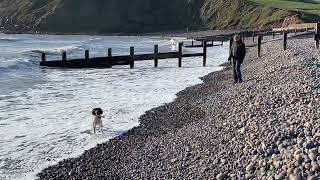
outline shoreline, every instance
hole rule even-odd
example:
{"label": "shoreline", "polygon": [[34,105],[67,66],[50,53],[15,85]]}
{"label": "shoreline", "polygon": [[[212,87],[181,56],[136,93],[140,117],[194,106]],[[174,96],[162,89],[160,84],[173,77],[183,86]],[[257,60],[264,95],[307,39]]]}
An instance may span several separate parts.
{"label": "shoreline", "polygon": [[[234,85],[232,83],[230,67],[211,73],[201,78],[203,83],[189,87],[178,93],[175,101],[150,110],[140,117],[140,125],[130,130],[122,135],[87,151],[79,157],[65,160],[56,165],[48,167],[37,175],[41,179],[55,178],[60,179],[80,178],[85,177],[91,179],[107,178],[114,179],[122,179],[129,178],[134,179],[153,178],[194,179],[214,177],[218,179],[230,178],[251,179],[255,177],[272,177],[279,176],[284,177],[301,176],[297,170],[274,165],[274,162],[283,161],[271,159],[273,157],[290,155],[287,159],[291,158],[291,153],[285,151],[284,146],[289,146],[296,150],[297,148],[292,142],[302,133],[299,128],[289,133],[290,139],[283,137],[288,131],[286,127],[288,120],[282,120],[284,115],[279,107],[292,107],[293,111],[299,105],[290,103],[290,93],[300,91],[295,86],[296,82],[287,77],[295,77],[299,80],[304,79],[308,85],[304,89],[308,90],[314,80],[309,71],[309,66],[304,64],[306,57],[298,57],[293,53],[300,50],[293,48],[286,51],[279,51],[280,41],[275,41],[263,44],[263,56],[260,60],[256,58],[255,48],[250,48],[243,69],[246,78],[245,83]],[[295,123],[290,122],[296,121],[295,116],[290,117],[289,126],[294,129],[303,122]],[[309,51],[311,39],[303,40],[305,45],[303,51]],[[317,55],[314,49],[309,56]],[[298,68],[297,73],[288,70]],[[277,120],[268,120],[277,115]],[[265,163],[271,162],[267,170]],[[295,43],[289,42],[289,46],[293,47]],[[289,100],[284,96],[280,94],[288,94]],[[278,104],[280,97],[282,104]],[[302,41],[295,38],[293,41]],[[312,100],[318,102],[317,98]],[[313,145],[317,146],[313,140]]]}
{"label": "shoreline", "polygon": [[220,34],[237,32],[239,31],[235,30],[196,30],[187,32],[185,31],[180,30],[174,31],[154,32],[146,33],[99,33],[95,32],[89,33],[72,33],[52,32],[37,32],[30,31],[32,32],[26,31],[19,32],[17,31],[11,31],[1,30],[0,33],[7,34],[20,34],[41,35],[77,35],[98,36],[146,36],[150,36],[171,37],[186,37],[194,35],[200,36]]}
{"label": "shoreline", "polygon": [[[50,166],[55,166],[58,165],[64,161],[78,158],[89,151],[90,151],[99,147],[100,145],[108,143],[111,141],[122,141],[123,138],[131,138],[131,136],[135,136],[136,134],[140,134],[140,131],[145,131],[140,129],[143,128],[145,128],[145,125],[142,126],[141,123],[141,117],[145,116],[146,114],[153,113],[154,110],[157,109],[162,108],[170,104],[174,103],[177,99],[182,98],[179,96],[182,96],[181,93],[185,93],[189,88],[193,88],[195,86],[200,85],[204,83],[205,77],[213,73],[217,73],[223,71],[230,70],[230,69],[228,61],[217,66],[218,67],[223,67],[223,69],[221,70],[211,72],[204,76],[200,77],[198,77],[201,81],[201,83],[187,87],[183,90],[180,91],[175,94],[176,98],[171,101],[173,102],[165,103],[164,105],[147,110],[144,114],[139,117],[139,126],[133,128],[128,130],[121,135],[110,139],[106,142],[101,144],[98,144],[94,147],[84,151],[85,152],[76,157],[72,158],[68,158],[61,161],[57,162],[57,164],[49,166],[49,167],[42,169],[40,173],[37,174],[41,174],[45,169],[52,167]],[[39,178],[38,175],[35,177]]]}
{"label": "shoreline", "polygon": [[[215,71],[211,72],[204,76],[198,78],[202,81],[200,84],[198,84],[188,87],[183,90],[176,93],[176,97],[172,102],[166,103],[164,105],[157,107],[151,109],[147,111],[141,116],[139,118],[139,126],[133,128],[126,131],[126,132],[119,136],[112,138],[103,144],[116,143],[116,141],[122,141],[122,139],[131,138],[132,138],[132,136],[138,135],[145,130],[142,129],[144,128],[148,128],[146,124],[149,122],[144,122],[144,125],[142,125],[141,118],[153,113],[154,113],[154,110],[164,108],[168,105],[175,103],[178,99],[182,98],[183,95],[189,89],[202,84],[206,82],[206,77],[210,75],[210,74],[221,73],[229,71],[231,68],[229,63],[227,62],[226,62],[221,64],[220,63],[219,67],[223,67],[223,69],[218,71]],[[59,162],[58,161],[56,165],[52,165],[48,167],[43,169],[40,173],[38,173],[36,177],[39,178],[39,176],[37,176],[47,169],[53,166],[56,166],[65,161],[67,161],[79,158],[81,156],[82,156],[90,151],[95,150],[93,149],[99,148],[102,144],[97,144],[96,147],[91,148],[88,150],[84,151],[81,155],[74,158],[69,158]],[[146,132],[151,134],[152,135],[157,132],[153,132],[154,128],[155,127],[153,127],[151,132]],[[117,145],[109,145],[110,148],[110,146],[114,147]],[[119,177],[112,177],[116,179]],[[164,132],[160,132],[160,134],[162,133],[166,133]],[[182,125],[181,123],[179,126]]]}

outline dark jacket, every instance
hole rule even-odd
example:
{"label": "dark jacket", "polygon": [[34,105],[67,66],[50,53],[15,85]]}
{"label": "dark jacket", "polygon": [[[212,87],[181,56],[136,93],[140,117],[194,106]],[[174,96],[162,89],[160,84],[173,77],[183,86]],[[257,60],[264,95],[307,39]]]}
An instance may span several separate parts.
{"label": "dark jacket", "polygon": [[229,58],[235,60],[240,61],[240,63],[242,63],[245,57],[246,53],[246,48],[244,43],[240,41],[241,42],[237,41],[239,42],[233,42],[232,46],[231,47]]}

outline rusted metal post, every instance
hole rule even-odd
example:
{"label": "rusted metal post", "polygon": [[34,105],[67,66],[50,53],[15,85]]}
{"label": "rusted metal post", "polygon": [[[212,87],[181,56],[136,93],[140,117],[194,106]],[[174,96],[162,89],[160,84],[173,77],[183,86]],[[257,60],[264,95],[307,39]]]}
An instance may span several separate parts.
{"label": "rusted metal post", "polygon": [[204,41],[203,46],[203,66],[205,67],[206,66],[207,52],[207,41]]}
{"label": "rusted metal post", "polygon": [[89,60],[89,50],[85,50],[85,59],[88,60]]}
{"label": "rusted metal post", "polygon": [[130,67],[131,69],[134,68],[134,47],[130,47]]}
{"label": "rusted metal post", "polygon": [[287,48],[287,32],[284,32],[283,35],[283,49],[286,50]]}
{"label": "rusted metal post", "polygon": [[[156,54],[157,56],[158,52],[158,45],[154,45],[154,54]],[[154,61],[154,66],[157,67],[158,67],[158,60],[156,57]]]}
{"label": "rusted metal post", "polygon": [[63,52],[62,53],[62,60],[66,60],[66,56],[67,56],[65,51]]}
{"label": "rusted metal post", "polygon": [[178,58],[178,66],[181,67],[182,67],[182,46],[183,48],[181,41],[179,44]]}
{"label": "rusted metal post", "polygon": [[258,44],[257,51],[258,57],[261,57],[261,48],[262,40],[262,36],[263,35],[259,34],[258,39]]}
{"label": "rusted metal post", "polygon": [[108,57],[112,57],[112,48],[108,48]]}
{"label": "rusted metal post", "polygon": [[46,60],[46,54],[44,53],[42,53],[41,58],[42,58],[42,62],[45,62]]}

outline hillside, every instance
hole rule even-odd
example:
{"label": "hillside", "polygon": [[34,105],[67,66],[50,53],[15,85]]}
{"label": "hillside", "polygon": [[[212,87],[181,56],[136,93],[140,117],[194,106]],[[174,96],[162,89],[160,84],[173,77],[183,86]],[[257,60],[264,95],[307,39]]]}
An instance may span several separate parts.
{"label": "hillside", "polygon": [[[56,33],[138,33],[168,31],[183,30],[187,28],[194,30],[205,29],[241,29],[264,28],[274,26],[281,26],[290,23],[313,21],[319,17],[309,12],[299,12],[288,9],[279,9],[260,3],[267,0],[261,0],[261,2],[257,2],[258,0],[174,0],[163,0],[159,1],[151,0],[67,0],[0,0],[0,27],[4,30],[18,32],[33,32],[38,31]],[[289,3],[292,1],[285,1]]]}
{"label": "hillside", "polygon": [[243,1],[231,0],[227,1],[215,0],[206,1],[201,10],[201,16],[206,25],[211,29],[219,28],[226,29],[242,29],[263,28],[275,26],[282,26],[286,20],[291,18],[292,23],[296,23],[301,22],[300,15],[297,13],[282,10],[270,7],[255,4],[251,2],[247,1]]}
{"label": "hillside", "polygon": [[120,32],[140,32],[163,31],[177,29],[185,29],[186,27],[197,28],[201,26],[199,12],[200,8],[202,4],[201,0],[174,0],[176,1],[166,0],[157,1],[151,0],[87,0],[0,0],[0,25],[5,27],[5,29],[36,30],[55,32],[78,32],[97,33]]}
{"label": "hillside", "polygon": [[281,9],[293,11],[310,13],[311,14],[320,14],[320,0],[249,0],[258,4],[259,4],[271,7],[281,8]]}

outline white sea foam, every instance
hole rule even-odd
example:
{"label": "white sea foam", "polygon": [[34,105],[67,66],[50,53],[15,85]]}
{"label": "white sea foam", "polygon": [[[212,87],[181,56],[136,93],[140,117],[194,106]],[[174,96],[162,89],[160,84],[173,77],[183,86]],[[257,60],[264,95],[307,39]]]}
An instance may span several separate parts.
{"label": "white sea foam", "polygon": [[[208,67],[202,67],[202,58],[189,58],[183,59],[183,68],[177,68],[178,59],[159,60],[159,68],[153,68],[153,62],[137,62],[134,70],[125,66],[108,69],[65,70],[53,69],[41,69],[35,64],[31,64],[29,70],[18,69],[7,74],[5,78],[0,78],[0,137],[0,179],[34,179],[37,172],[48,166],[56,163],[65,158],[78,156],[85,150],[93,147],[98,143],[102,143],[113,137],[120,135],[127,130],[139,124],[138,119],[146,110],[159,106],[165,103],[173,101],[177,92],[187,87],[202,82],[198,77],[203,76],[210,72],[221,69],[218,65],[226,61],[227,53],[227,43],[225,47],[208,48]],[[12,45],[12,49],[26,50],[28,44],[33,44],[33,49],[62,49],[71,47],[76,43],[81,42],[92,50],[92,56],[100,56],[105,54],[107,47],[113,47],[114,54],[127,54],[130,46],[135,46],[137,52],[152,52],[154,43],[160,44],[160,51],[168,51],[171,47],[170,39],[146,37],[56,36],[24,35],[14,35],[15,39],[22,37],[25,41],[17,41],[17,45]],[[105,127],[105,135],[91,135],[91,127],[90,112],[92,107],[101,107],[105,112],[107,118],[103,120]],[[3,53],[1,64],[16,60],[20,63],[19,58],[31,62],[39,61],[40,57],[36,58],[25,53],[16,54],[8,48]],[[185,52],[200,52],[202,48],[197,49],[185,49]],[[81,57],[82,55],[77,52],[71,52],[70,57]],[[55,59],[61,56],[53,54],[47,58]]]}

